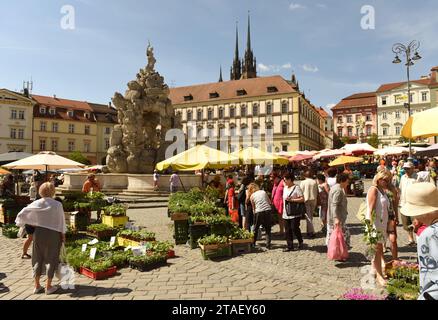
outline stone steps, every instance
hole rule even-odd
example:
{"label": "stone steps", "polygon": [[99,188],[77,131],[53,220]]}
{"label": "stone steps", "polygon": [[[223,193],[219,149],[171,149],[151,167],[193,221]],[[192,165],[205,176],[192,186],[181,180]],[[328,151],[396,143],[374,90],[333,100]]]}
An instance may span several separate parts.
{"label": "stone steps", "polygon": [[167,208],[168,204],[167,202],[155,202],[153,203],[142,202],[138,203],[127,203],[129,209],[142,209],[159,208]]}

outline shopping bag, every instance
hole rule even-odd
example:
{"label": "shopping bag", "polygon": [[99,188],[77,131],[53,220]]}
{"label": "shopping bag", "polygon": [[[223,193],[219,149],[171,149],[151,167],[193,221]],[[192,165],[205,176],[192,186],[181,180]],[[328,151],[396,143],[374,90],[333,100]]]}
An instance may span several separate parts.
{"label": "shopping bag", "polygon": [[239,224],[239,217],[238,210],[236,209],[229,209],[229,213],[231,217],[231,220],[235,223]]}
{"label": "shopping bag", "polygon": [[336,226],[334,231],[332,233],[329,240],[328,251],[327,256],[329,260],[344,261],[348,260],[348,249],[344,239],[344,236],[342,230],[339,226]]}

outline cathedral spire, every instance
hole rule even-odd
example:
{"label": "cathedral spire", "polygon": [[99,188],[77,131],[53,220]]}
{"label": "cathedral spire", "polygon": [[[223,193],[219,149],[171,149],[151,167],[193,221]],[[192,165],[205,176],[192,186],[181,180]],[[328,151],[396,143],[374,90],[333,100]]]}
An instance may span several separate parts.
{"label": "cathedral spire", "polygon": [[235,54],[234,61],[241,59],[239,57],[239,52],[238,35],[238,26],[236,21],[236,35],[235,50]]}
{"label": "cathedral spire", "polygon": [[248,10],[248,26],[247,43],[247,49],[245,50],[250,51],[251,51],[251,40],[250,23],[250,14]]}
{"label": "cathedral spire", "polygon": [[230,74],[230,80],[238,80],[241,78],[242,72],[241,65],[241,61],[239,55],[238,35],[238,28],[237,24],[238,24],[236,21],[236,34],[235,53],[234,58]]}
{"label": "cathedral spire", "polygon": [[220,65],[220,75],[218,83],[219,82],[223,82],[222,72],[222,68]]}
{"label": "cathedral spire", "polygon": [[242,72],[242,78],[247,79],[252,78],[257,78],[256,62],[251,46],[251,27],[250,14],[248,10],[248,25],[247,44],[246,51],[244,57]]}

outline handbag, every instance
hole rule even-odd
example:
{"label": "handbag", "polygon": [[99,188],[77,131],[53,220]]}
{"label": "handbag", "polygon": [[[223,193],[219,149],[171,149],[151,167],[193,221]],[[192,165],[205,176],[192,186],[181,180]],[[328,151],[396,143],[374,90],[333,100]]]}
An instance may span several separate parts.
{"label": "handbag", "polygon": [[[298,218],[298,217],[302,218],[305,217],[305,207],[304,203],[292,202],[286,201],[285,208],[287,217],[294,217]],[[288,197],[289,197],[294,193],[296,186],[294,188]]]}

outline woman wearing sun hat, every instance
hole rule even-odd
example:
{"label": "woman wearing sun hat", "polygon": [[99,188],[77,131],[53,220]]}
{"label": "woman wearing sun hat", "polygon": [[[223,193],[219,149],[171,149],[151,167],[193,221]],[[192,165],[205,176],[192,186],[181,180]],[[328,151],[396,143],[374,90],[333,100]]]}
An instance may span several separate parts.
{"label": "woman wearing sun hat", "polygon": [[420,275],[420,293],[419,300],[438,300],[438,189],[431,183],[424,182],[407,187],[406,200],[401,209],[401,213],[418,221],[428,227],[423,231],[418,239],[417,248],[418,252]]}

